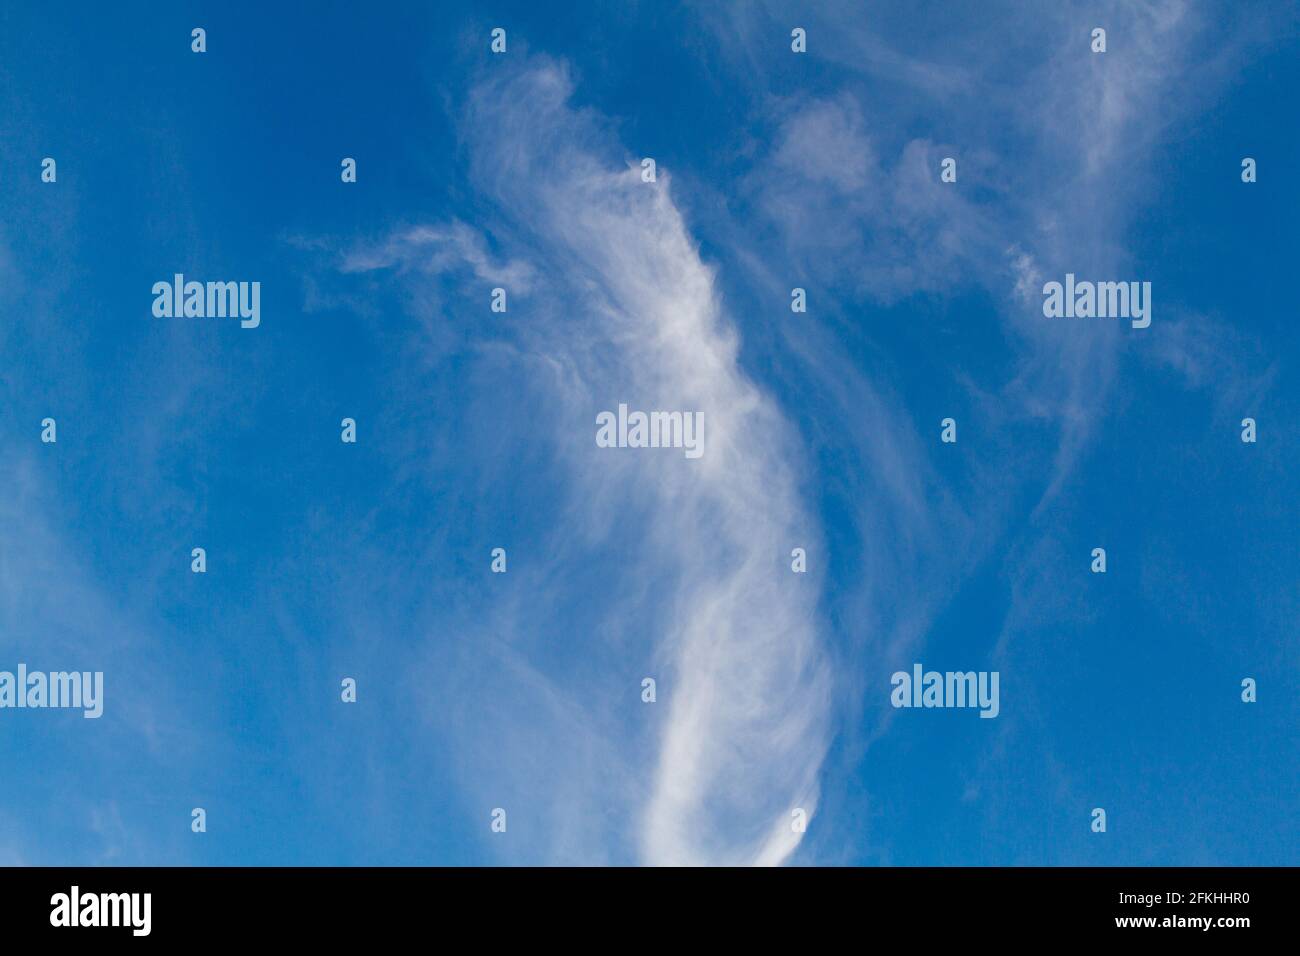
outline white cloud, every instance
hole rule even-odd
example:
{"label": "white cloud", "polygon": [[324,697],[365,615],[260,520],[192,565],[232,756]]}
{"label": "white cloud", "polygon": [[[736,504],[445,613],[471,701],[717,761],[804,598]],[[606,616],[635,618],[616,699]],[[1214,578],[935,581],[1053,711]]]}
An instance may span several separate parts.
{"label": "white cloud", "polygon": [[[660,622],[661,704],[668,712],[640,834],[642,858],[651,863],[777,863],[799,842],[789,823],[792,807],[815,808],[817,771],[826,742],[826,675],[814,626],[815,582],[792,574],[788,554],[814,537],[790,472],[800,450],[777,408],[738,368],[736,331],[724,314],[713,279],[671,198],[671,181],[643,184],[636,168],[600,157],[612,148],[596,120],[569,107],[570,81],[561,66],[539,61],[520,74],[490,82],[473,96],[470,119],[479,181],[497,185],[496,198],[532,233],[536,249],[564,269],[576,297],[572,307],[550,315],[532,330],[531,345],[576,373],[564,384],[566,416],[556,424],[579,435],[570,456],[590,535],[613,534],[623,508],[644,508],[651,516],[639,529],[645,536],[628,573],[672,578],[672,589],[650,593],[644,602]],[[701,410],[705,420],[705,454],[699,460],[594,447],[594,413],[622,400],[652,408]],[[487,148],[493,129],[511,129],[514,149]]]}
{"label": "white cloud", "polygon": [[[776,864],[787,858],[801,839],[791,826],[791,809],[816,810],[818,769],[827,744],[828,678],[815,626],[818,574],[794,575],[789,564],[792,547],[816,548],[818,535],[799,499],[792,467],[801,453],[795,436],[772,401],[739,368],[736,329],[726,316],[713,278],[672,199],[670,176],[644,184],[634,157],[623,156],[600,119],[570,106],[571,81],[562,65],[536,57],[522,69],[486,80],[473,91],[464,124],[474,178],[516,234],[510,258],[547,277],[546,296],[535,296],[507,354],[515,375],[531,375],[549,394],[547,406],[529,411],[533,439],[554,441],[572,491],[553,545],[557,553],[627,541],[609,609],[615,630],[643,644],[658,682],[659,703],[611,723],[604,700],[639,693],[638,681],[619,674],[558,675],[523,658],[526,636],[566,587],[558,575],[524,579],[536,600],[499,606],[487,629],[502,636],[493,646],[510,661],[504,678],[534,702],[523,715],[495,713],[490,723],[496,746],[524,762],[464,760],[477,788],[491,793],[493,775],[532,780],[529,799],[555,808],[580,803],[585,835],[559,811],[549,859],[596,860],[624,841],[641,861],[657,864]],[[595,447],[595,414],[625,401],[638,408],[701,411],[705,421],[703,457]],[[405,231],[381,247],[349,258],[352,268],[375,268],[448,244],[478,272],[485,261],[480,241],[454,225]],[[538,749],[573,773],[538,765]],[[631,834],[600,833],[602,824],[631,827]],[[634,776],[645,763],[652,772],[642,788]],[[560,739],[566,747],[546,749],[542,741]]]}
{"label": "white cloud", "polygon": [[775,148],[774,161],[779,167],[796,173],[808,181],[828,184],[841,193],[881,187],[879,182],[869,182],[875,162],[873,151],[859,107],[850,96],[838,100],[818,101],[793,113],[782,127],[780,140]]}
{"label": "white cloud", "polygon": [[476,278],[506,287],[515,292],[526,292],[531,287],[534,276],[531,266],[522,261],[498,261],[490,254],[482,234],[465,223],[454,221],[446,225],[410,227],[393,234],[381,246],[355,248],[344,255],[340,268],[342,272],[365,272],[388,268],[414,268],[425,272],[439,273],[467,265]]}

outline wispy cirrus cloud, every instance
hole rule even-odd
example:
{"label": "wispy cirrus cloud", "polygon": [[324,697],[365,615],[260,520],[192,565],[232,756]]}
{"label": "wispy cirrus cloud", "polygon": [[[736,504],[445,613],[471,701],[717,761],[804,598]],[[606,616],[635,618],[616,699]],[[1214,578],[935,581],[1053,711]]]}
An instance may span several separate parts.
{"label": "wispy cirrus cloud", "polygon": [[[530,579],[528,607],[507,604],[489,612],[490,630],[500,636],[498,661],[540,705],[527,718],[547,725],[492,722],[498,746],[517,754],[513,741],[551,734],[588,741],[567,759],[583,761],[584,794],[558,783],[553,794],[532,792],[530,800],[581,803],[590,819],[620,818],[637,859],[652,863],[780,863],[799,843],[791,810],[815,811],[818,767],[826,745],[828,678],[815,626],[816,574],[793,575],[789,555],[817,539],[796,487],[797,438],[774,403],[741,371],[735,327],[728,319],[713,277],[672,198],[670,177],[647,184],[598,117],[571,106],[572,80],[563,64],[535,57],[484,80],[473,89],[463,121],[473,180],[491,200],[514,236],[500,267],[488,268],[481,238],[456,224],[413,228],[344,257],[346,270],[373,270],[408,261],[443,273],[464,261],[479,278],[545,276],[545,296],[523,297],[527,316],[508,334],[507,373],[533,377],[546,399],[530,426],[532,440],[555,443],[569,489],[561,528],[534,545],[567,557],[629,541],[610,604],[611,626],[651,661],[665,718],[652,723],[649,708],[612,726],[602,718],[600,700],[640,690],[623,675],[559,675],[546,660],[530,660],[509,634],[528,631],[548,609],[575,599],[602,602],[589,580]],[[595,447],[595,415],[622,402],[641,408],[701,411],[705,420],[703,458]],[[652,771],[638,787],[626,778],[603,782],[589,755],[633,751]],[[620,841],[589,836],[587,844],[555,848],[569,858],[592,860]],[[534,760],[471,765],[470,775],[537,773]],[[614,775],[635,774],[635,759]]]}
{"label": "wispy cirrus cloud", "polygon": [[531,287],[534,275],[528,263],[520,261],[499,261],[493,258],[482,233],[458,219],[446,225],[430,226],[415,226],[393,233],[380,246],[352,248],[343,254],[340,269],[344,272],[366,272],[386,268],[411,269],[436,274],[466,266],[474,277],[488,282],[505,284],[516,293],[527,292]]}

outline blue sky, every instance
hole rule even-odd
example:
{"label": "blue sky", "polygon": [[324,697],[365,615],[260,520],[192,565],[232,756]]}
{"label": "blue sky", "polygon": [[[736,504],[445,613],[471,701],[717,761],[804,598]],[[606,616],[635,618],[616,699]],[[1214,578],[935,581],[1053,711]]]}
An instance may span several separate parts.
{"label": "blue sky", "polygon": [[[105,713],[0,709],[0,864],[1297,864],[1300,721],[1295,295],[1300,17],[1292,4],[661,3],[313,4],[311,14],[248,3],[7,6],[0,17],[0,668],[104,671]],[[704,412],[706,454],[595,447],[595,414],[620,404]],[[1043,317],[1041,284],[1065,276],[1153,283],[1152,324]],[[180,272],[193,279],[261,282],[261,324],[153,316],[151,286]],[[890,707],[891,674],[925,668],[1000,673],[1000,714]],[[190,573],[190,548],[207,549],[207,573]],[[357,183],[340,182],[341,158],[357,158]],[[1107,573],[1089,572],[1092,548],[1107,549]],[[942,158],[957,158],[958,182],[940,182]],[[508,312],[489,310],[492,288],[508,289]],[[507,53],[489,52],[492,28],[507,30]],[[793,547],[807,549],[808,573],[791,573]],[[508,551],[508,573],[489,571],[494,547]],[[207,29],[207,53],[190,52],[192,28]],[[942,418],[958,421],[958,442],[940,442]],[[357,703],[340,701],[341,678],[356,678]],[[191,808],[207,810],[207,833],[191,833]],[[807,30],[808,53],[790,51],[792,28]],[[793,287],[807,289],[808,312],[790,311]],[[1245,416],[1258,420],[1258,442],[1239,440]],[[358,442],[340,442],[342,418],[356,419]],[[1240,181],[1245,156],[1258,160],[1258,182]],[[1089,829],[1092,808],[1106,808],[1107,833]],[[41,443],[43,418],[57,419],[57,443]],[[41,182],[42,158],[57,160],[57,182]]]}

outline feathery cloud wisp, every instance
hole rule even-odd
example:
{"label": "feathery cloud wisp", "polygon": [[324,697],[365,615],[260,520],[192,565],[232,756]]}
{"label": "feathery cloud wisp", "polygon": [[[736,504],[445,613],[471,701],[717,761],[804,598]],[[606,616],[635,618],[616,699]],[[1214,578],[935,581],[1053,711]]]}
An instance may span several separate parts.
{"label": "feathery cloud wisp", "polygon": [[[623,593],[617,614],[635,641],[654,643],[660,699],[668,717],[644,752],[654,769],[646,792],[614,783],[587,798],[596,805],[623,801],[640,859],[653,863],[779,863],[798,845],[791,810],[814,811],[817,771],[826,746],[827,677],[814,626],[817,574],[792,575],[788,555],[815,535],[798,497],[792,462],[799,460],[795,436],[772,401],[739,369],[736,330],[725,316],[715,282],[671,197],[669,176],[647,184],[594,116],[570,106],[571,82],[563,65],[537,57],[521,68],[486,80],[473,90],[464,122],[473,180],[508,220],[510,269],[545,277],[546,296],[533,295],[510,343],[522,374],[536,374],[555,412],[537,417],[535,437],[552,438],[567,470],[572,494],[567,523],[555,537],[598,545],[616,533],[639,542],[620,571],[628,579],[669,583]],[[638,408],[703,412],[705,453],[698,461],[667,452],[596,448],[596,414],[624,402]],[[358,252],[345,259],[353,272],[408,260],[435,235],[438,249],[460,249],[467,264],[481,273],[483,243],[448,226],[404,231],[374,253]],[[635,720],[603,731],[590,719],[587,733],[607,737],[596,749],[646,736]],[[570,695],[566,733],[584,693],[575,680],[552,674],[548,699]],[[494,630],[527,629],[537,616],[535,604],[528,609],[498,608]]]}

